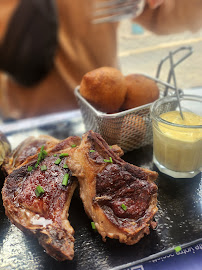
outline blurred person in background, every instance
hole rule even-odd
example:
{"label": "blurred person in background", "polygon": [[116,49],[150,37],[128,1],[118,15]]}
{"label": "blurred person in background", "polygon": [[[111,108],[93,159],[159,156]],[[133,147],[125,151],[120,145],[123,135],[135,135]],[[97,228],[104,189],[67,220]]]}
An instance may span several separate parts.
{"label": "blurred person in background", "polygon": [[[3,119],[18,119],[30,117],[56,112],[71,110],[77,108],[77,104],[74,95],[74,87],[79,84],[84,74],[92,70],[102,66],[109,66],[118,68],[117,49],[117,31],[118,23],[112,23],[92,24],[91,15],[94,0],[0,0],[0,7],[0,114]],[[149,30],[159,34],[167,34],[180,32],[186,30],[196,31],[202,26],[202,0],[147,0],[143,13],[135,20]]]}

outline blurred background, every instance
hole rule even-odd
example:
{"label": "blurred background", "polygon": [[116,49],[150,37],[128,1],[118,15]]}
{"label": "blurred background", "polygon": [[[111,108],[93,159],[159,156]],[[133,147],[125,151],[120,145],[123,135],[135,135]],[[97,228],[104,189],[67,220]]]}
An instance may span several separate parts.
{"label": "blurred background", "polygon": [[[169,51],[174,51],[183,46],[192,46],[193,50],[193,54],[176,67],[175,71],[176,73],[177,83],[179,88],[186,88],[202,86],[202,30],[196,33],[185,32],[181,34],[158,36],[144,29],[138,25],[131,22],[131,20],[123,20],[120,24],[118,35],[118,52],[121,69],[124,75],[132,73],[145,73],[151,76],[155,77],[158,65],[161,60],[169,54]],[[166,81],[169,69],[169,62],[163,65],[160,79]],[[179,53],[180,58],[184,53]]]}

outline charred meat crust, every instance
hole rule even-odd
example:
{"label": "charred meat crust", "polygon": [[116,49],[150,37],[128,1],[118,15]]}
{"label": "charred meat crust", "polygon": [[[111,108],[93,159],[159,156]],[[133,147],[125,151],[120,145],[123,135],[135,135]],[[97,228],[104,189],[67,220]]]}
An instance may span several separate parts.
{"label": "charred meat crust", "polygon": [[[104,205],[112,209],[113,215],[108,215],[108,218],[114,215],[119,218],[129,218],[139,220],[145,213],[149,206],[152,196],[157,192],[157,188],[155,184],[150,182],[146,181],[144,173],[139,175],[143,178],[138,177],[138,170],[134,169],[132,173],[128,170],[129,165],[124,163],[121,167],[114,163],[106,166],[102,172],[97,175],[96,180],[96,197],[102,197],[106,196],[111,199],[99,201],[100,206]],[[128,209],[122,209],[126,207]]]}
{"label": "charred meat crust", "polygon": [[[15,207],[17,208],[22,206],[28,210],[32,211],[33,210],[36,214],[40,214],[44,217],[53,219],[57,218],[56,213],[61,211],[60,208],[63,207],[68,196],[68,189],[71,185],[74,180],[71,176],[71,172],[68,168],[66,169],[63,168],[67,158],[63,158],[59,165],[57,165],[53,162],[58,158],[59,155],[55,157],[51,156],[47,157],[44,161],[41,162],[39,167],[35,168],[36,161],[27,164],[14,171],[6,178],[5,185],[3,189],[3,193],[5,200],[9,200],[10,204],[12,202]],[[37,198],[35,191],[38,184],[44,189],[45,193],[41,198]],[[69,173],[69,181],[66,187],[62,185],[62,181],[65,173]],[[47,171],[41,171],[41,167],[45,165],[47,166]],[[28,172],[28,166],[33,168],[31,172]]]}

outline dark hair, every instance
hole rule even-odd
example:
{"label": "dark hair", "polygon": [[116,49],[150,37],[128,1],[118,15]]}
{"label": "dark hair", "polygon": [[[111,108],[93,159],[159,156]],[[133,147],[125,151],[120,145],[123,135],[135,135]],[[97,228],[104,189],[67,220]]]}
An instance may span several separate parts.
{"label": "dark hair", "polygon": [[21,0],[19,5],[11,18],[4,38],[0,46],[0,69],[8,73],[17,81],[21,84],[28,86],[36,84],[45,77],[52,67],[57,44],[57,37],[58,21],[56,8],[54,0]]}

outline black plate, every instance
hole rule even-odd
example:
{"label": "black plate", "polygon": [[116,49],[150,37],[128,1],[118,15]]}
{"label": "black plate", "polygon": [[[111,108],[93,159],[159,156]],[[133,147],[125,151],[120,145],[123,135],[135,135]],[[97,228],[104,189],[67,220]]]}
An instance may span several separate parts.
{"label": "black plate", "polygon": [[[122,268],[123,265],[146,260],[169,252],[178,245],[185,246],[189,243],[197,241],[202,237],[202,179],[201,174],[192,179],[173,179],[160,174],[157,181],[158,187],[158,206],[159,210],[155,218],[158,223],[157,229],[153,230],[138,243],[132,246],[121,244],[116,240],[107,239],[104,243],[99,234],[93,231],[91,227],[91,220],[86,216],[77,190],[73,197],[70,208],[70,214],[69,219],[75,231],[75,256],[73,261],[58,262],[45,253],[43,249],[33,237],[23,233],[13,225],[5,215],[1,197],[0,199],[0,268],[5,270],[10,269],[80,269],[101,269]],[[80,135],[84,132],[84,128],[80,113],[76,110],[73,114],[59,114],[52,116],[37,118],[7,125],[2,125],[0,128],[6,134],[12,145],[16,145],[25,138],[32,134],[49,134],[61,139],[73,135]],[[124,154],[123,159],[136,165],[156,170],[152,162],[152,146],[147,146],[143,148]],[[0,189],[3,185],[3,175],[1,175],[1,184]]]}

